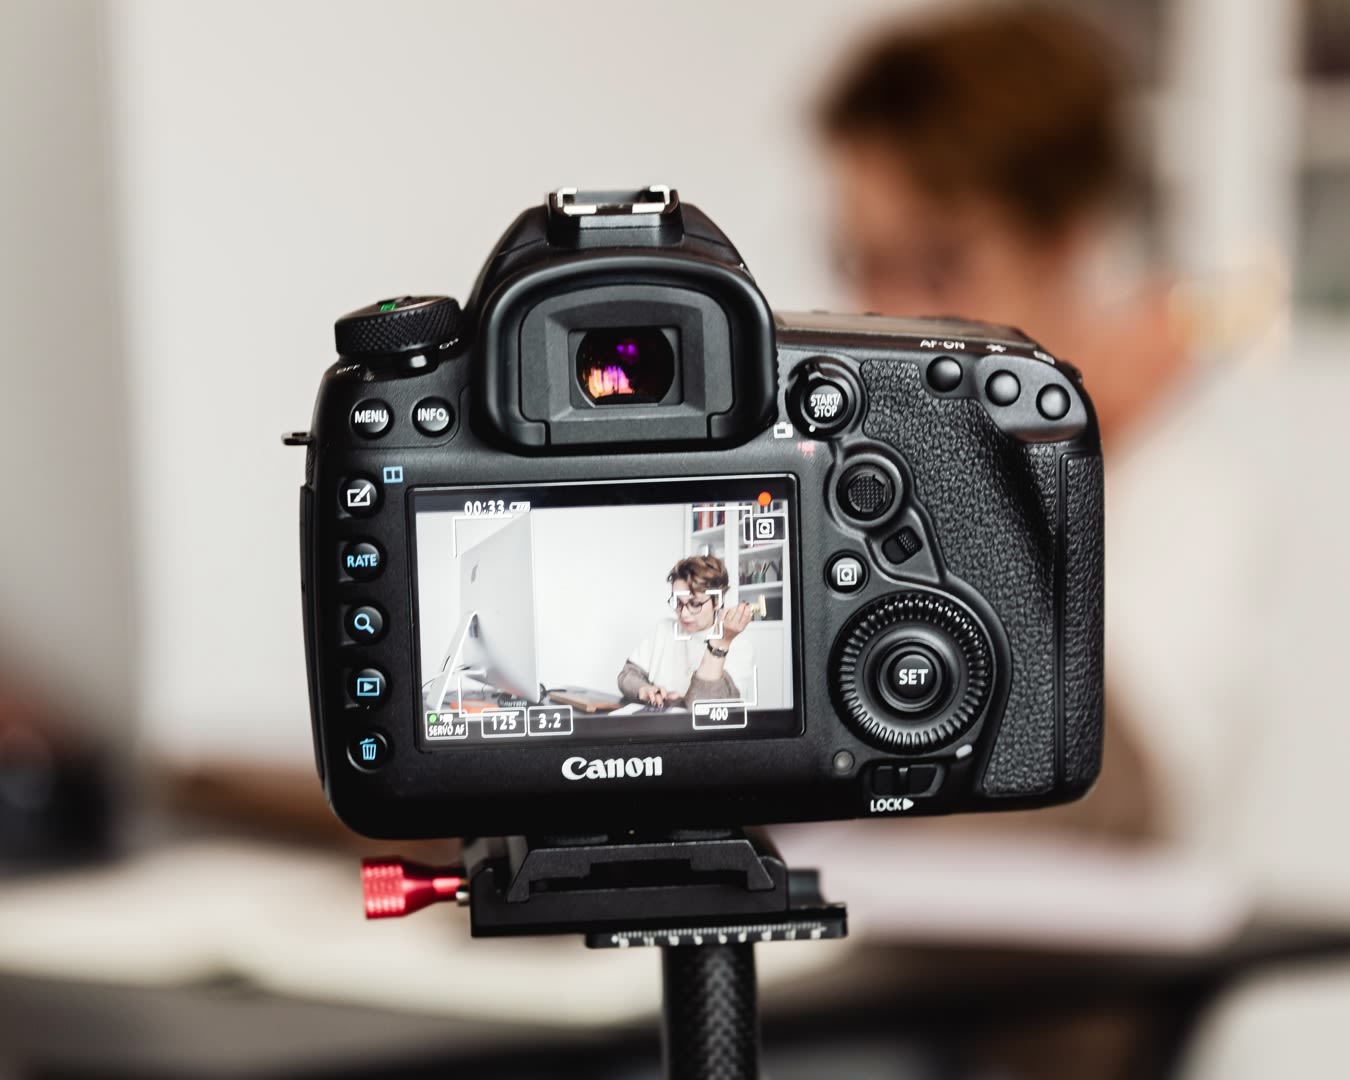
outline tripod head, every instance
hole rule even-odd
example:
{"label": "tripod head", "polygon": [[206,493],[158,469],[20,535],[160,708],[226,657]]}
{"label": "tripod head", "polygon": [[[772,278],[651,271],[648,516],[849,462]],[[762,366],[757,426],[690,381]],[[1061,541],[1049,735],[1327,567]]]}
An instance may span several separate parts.
{"label": "tripod head", "polygon": [[751,1080],[758,1076],[758,1030],[753,945],[759,942],[840,938],[847,935],[846,907],[823,902],[816,870],[790,870],[765,835],[738,830],[707,830],[640,835],[479,839],[466,846],[466,867],[434,868],[393,858],[362,861],[367,918],[399,917],[445,900],[469,907],[474,937],[581,933],[590,948],[662,947],[663,951],[663,1037],[667,1077]]}
{"label": "tripod head", "polygon": [[466,847],[466,867],[433,868],[399,859],[366,859],[361,866],[368,919],[405,916],[436,902],[453,901],[470,908],[473,936],[582,933],[589,947],[616,947],[834,938],[846,935],[846,908],[824,902],[815,870],[790,870],[764,834],[737,830],[707,830],[651,836],[514,837],[475,840]]}

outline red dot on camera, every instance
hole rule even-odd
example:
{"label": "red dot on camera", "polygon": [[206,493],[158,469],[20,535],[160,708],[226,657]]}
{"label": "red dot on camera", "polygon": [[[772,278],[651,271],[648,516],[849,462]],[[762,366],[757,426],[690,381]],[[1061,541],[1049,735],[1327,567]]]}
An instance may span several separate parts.
{"label": "red dot on camera", "polygon": [[762,507],[768,507],[772,501],[772,497],[770,493],[766,491],[762,491],[758,496],[758,504]]}

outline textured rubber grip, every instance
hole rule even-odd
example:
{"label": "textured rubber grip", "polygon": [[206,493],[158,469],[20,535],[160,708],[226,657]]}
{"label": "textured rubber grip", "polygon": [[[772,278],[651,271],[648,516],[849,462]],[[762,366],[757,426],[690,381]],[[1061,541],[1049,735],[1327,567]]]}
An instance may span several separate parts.
{"label": "textured rubber grip", "polygon": [[933,517],[944,560],[951,570],[977,590],[996,611],[1015,647],[1007,704],[979,790],[989,798],[1045,795],[1055,789],[1057,768],[1056,605],[1055,573],[1059,511],[1057,484],[1059,449],[1053,445],[1022,442],[1001,432],[978,401],[970,399],[941,400],[923,391],[915,364],[868,360],[861,371],[872,404],[865,422],[866,434],[893,445],[913,470],[915,493]]}
{"label": "textured rubber grip", "polygon": [[663,1051],[667,1080],[759,1080],[759,1034],[757,1016],[757,994],[753,944],[730,944],[670,947],[663,949],[664,1024]]}
{"label": "textured rubber grip", "polygon": [[1064,710],[1063,762],[1064,781],[1073,791],[1086,791],[1100,771],[1103,750],[1104,674],[1104,619],[1103,600],[1104,549],[1103,534],[1103,466],[1101,458],[1072,455],[1063,458],[1064,524],[1064,581],[1062,619],[1063,662],[1062,675]]}

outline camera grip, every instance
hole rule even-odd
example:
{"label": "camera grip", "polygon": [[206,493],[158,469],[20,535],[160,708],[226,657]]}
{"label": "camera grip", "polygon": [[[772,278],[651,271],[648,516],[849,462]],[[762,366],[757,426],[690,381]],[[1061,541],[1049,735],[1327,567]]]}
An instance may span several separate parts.
{"label": "camera grip", "polygon": [[916,364],[869,358],[861,368],[871,404],[863,425],[866,435],[892,445],[910,466],[916,496],[933,519],[943,565],[988,600],[1016,651],[1012,655],[1007,704],[978,791],[987,798],[1030,798],[1047,795],[1063,786],[1082,789],[1095,777],[1100,762],[1102,546],[1100,530],[1101,461],[1095,453],[1072,454],[1063,444],[1025,442],[1000,430],[980,402],[972,398],[936,398],[923,388]]}
{"label": "camera grip", "polygon": [[1101,457],[1068,454],[1063,458],[1064,522],[1063,654],[1062,677],[1064,708],[1064,782],[1074,791],[1086,791],[1100,771],[1103,746],[1104,680],[1104,610],[1103,465]]}

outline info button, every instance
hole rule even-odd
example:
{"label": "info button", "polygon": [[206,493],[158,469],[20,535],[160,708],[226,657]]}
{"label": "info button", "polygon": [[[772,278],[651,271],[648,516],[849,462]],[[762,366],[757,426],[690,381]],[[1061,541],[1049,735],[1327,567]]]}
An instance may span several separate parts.
{"label": "info button", "polygon": [[450,429],[453,423],[453,413],[450,403],[442,398],[431,397],[419,401],[415,406],[413,412],[413,420],[415,428],[424,435],[432,437],[440,436]]}

